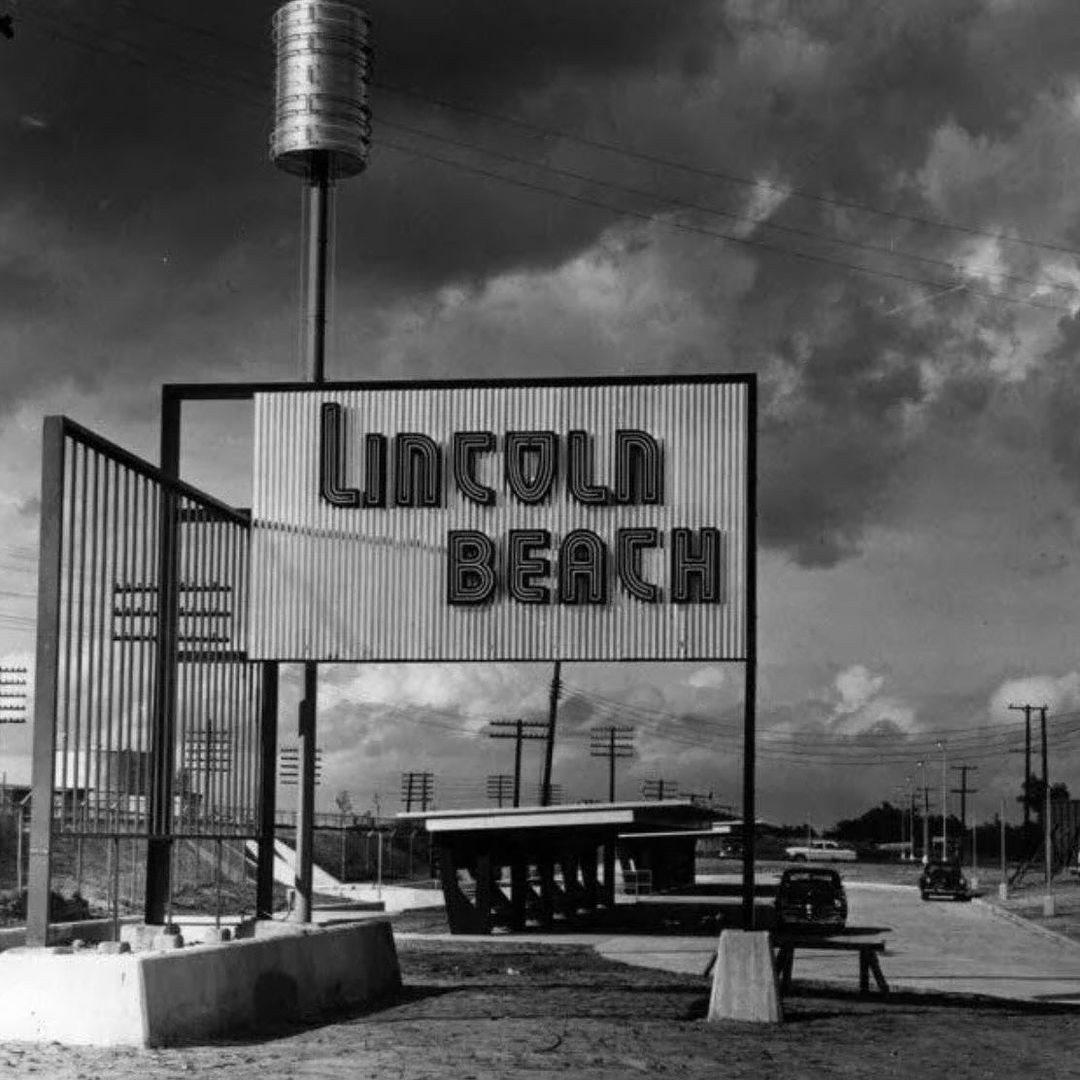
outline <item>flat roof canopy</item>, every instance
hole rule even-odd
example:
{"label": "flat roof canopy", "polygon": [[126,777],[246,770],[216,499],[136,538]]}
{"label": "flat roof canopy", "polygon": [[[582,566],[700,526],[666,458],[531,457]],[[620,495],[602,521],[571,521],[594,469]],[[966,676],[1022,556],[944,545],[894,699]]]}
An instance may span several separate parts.
{"label": "flat roof canopy", "polygon": [[423,822],[427,831],[433,834],[455,834],[481,832],[506,832],[537,829],[578,830],[612,829],[634,833],[699,828],[710,820],[710,814],[689,800],[575,804],[544,807],[486,808],[402,813],[396,815],[398,820]]}

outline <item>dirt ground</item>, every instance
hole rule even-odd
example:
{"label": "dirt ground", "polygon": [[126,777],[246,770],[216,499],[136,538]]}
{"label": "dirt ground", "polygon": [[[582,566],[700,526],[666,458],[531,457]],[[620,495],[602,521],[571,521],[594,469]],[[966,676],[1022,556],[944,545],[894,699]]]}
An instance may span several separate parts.
{"label": "dirt ground", "polygon": [[[1048,1003],[1031,1004],[956,995],[894,993],[884,998],[797,981],[784,1003],[783,1025],[707,1024],[708,979],[622,965],[602,958],[588,948],[522,943],[503,937],[472,943],[411,937],[398,942],[405,990],[399,999],[371,1012],[331,1017],[314,1026],[281,1027],[207,1045],[143,1051],[0,1044],[0,1077],[40,1077],[49,1080],[127,1080],[203,1076],[224,1080],[284,1080],[288,1078],[410,1080],[531,1080],[559,1076],[584,1080],[613,1080],[648,1074],[680,1080],[731,1080],[771,1075],[798,1080],[873,1076],[875,1080],[1008,1078],[1032,1075],[1044,1078],[1080,1077],[1080,1010]],[[1055,884],[1056,916],[1042,917],[1043,885],[1033,881],[1009,895],[1006,908],[1080,940],[1080,882],[1065,880]],[[396,929],[422,935],[446,931],[445,912],[436,909],[404,912],[392,918]],[[996,901],[997,879],[986,873],[979,882],[985,899]],[[895,870],[897,884],[918,875],[904,866]]]}
{"label": "dirt ground", "polygon": [[[610,963],[584,948],[521,944],[502,938],[480,944],[410,939],[398,946],[406,992],[387,1007],[361,1015],[339,1016],[316,1027],[279,1029],[203,1046],[150,1051],[83,1049],[8,1044],[0,1047],[0,1075],[78,1080],[208,1076],[223,1080],[291,1078],[409,1080],[531,1080],[551,1076],[601,1080],[651,1075],[679,1080],[757,1078],[770,1073],[794,1080],[847,1077],[904,1078],[1077,1077],[1080,1013],[1051,1005],[1019,1005],[988,999],[897,994],[885,999],[803,985],[786,999],[783,1025],[706,1024],[707,980]],[[411,913],[411,928],[418,928],[419,913]]]}

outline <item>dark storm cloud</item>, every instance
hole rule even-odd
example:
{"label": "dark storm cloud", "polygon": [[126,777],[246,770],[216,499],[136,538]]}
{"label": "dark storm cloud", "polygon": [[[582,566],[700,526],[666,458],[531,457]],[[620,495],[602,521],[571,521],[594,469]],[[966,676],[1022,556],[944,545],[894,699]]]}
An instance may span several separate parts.
{"label": "dark storm cloud", "polygon": [[[814,262],[743,246],[750,285],[722,315],[730,347],[721,356],[708,338],[660,343],[657,368],[760,370],[764,380],[762,538],[807,565],[831,565],[857,551],[923,424],[973,417],[993,399],[983,330],[1008,336],[1018,313],[959,294],[944,295],[971,235],[837,205],[854,202],[927,219],[951,215],[969,227],[1020,231],[1053,197],[1045,179],[1024,175],[1019,147],[1040,108],[1048,146],[1058,117],[1045,103],[1065,100],[1080,41],[1078,9],[1063,0],[1005,6],[966,0],[912,0],[904,4],[598,0],[473,0],[450,4],[373,0],[375,145],[368,175],[341,188],[338,263],[342,295],[364,298],[358,321],[370,328],[401,300],[422,306],[445,284],[482,288],[496,273],[555,268],[590,247],[607,227],[676,206],[685,224],[819,256]],[[289,340],[299,244],[297,184],[265,161],[272,79],[269,22],[276,2],[141,4],[44,0],[26,10],[0,70],[0,198],[78,240],[84,280],[65,297],[82,308],[42,330],[55,358],[18,384],[18,393],[72,368],[80,378],[126,376],[152,340],[148,377],[230,355],[230,335],[259,324],[266,339]],[[649,200],[471,151],[468,144],[660,194]],[[879,248],[882,254],[685,209],[691,203],[738,215],[765,213],[768,222]],[[675,170],[586,146],[566,136],[582,136],[677,159],[705,171]],[[1001,144],[1019,159],[1006,192],[978,171],[982,155]],[[776,197],[764,211],[754,208],[753,178],[804,188],[822,198]],[[707,309],[716,287],[705,258],[677,287]],[[473,356],[448,375],[488,374],[497,361],[481,326]],[[1035,274],[1042,256],[1014,247],[999,253],[1006,271]],[[1066,389],[1054,403],[1059,458],[1071,456]],[[946,129],[974,162],[969,169],[938,153]],[[536,127],[523,130],[472,111],[515,116]],[[260,374],[282,373],[284,345]],[[1076,214],[1052,221],[1058,232],[1077,229]],[[17,286],[46,296],[47,276]],[[424,140],[400,127],[422,127],[445,141]],[[519,185],[479,174],[508,173]]]}
{"label": "dark storm cloud", "polygon": [[23,317],[41,315],[53,308],[60,299],[60,284],[49,270],[38,265],[35,259],[26,256],[14,255],[7,256],[0,247],[0,316],[9,318],[13,316]]}
{"label": "dark storm cloud", "polygon": [[702,69],[715,38],[724,34],[723,22],[716,16],[720,6],[708,0],[680,0],[674,3],[628,3],[623,0],[508,0],[460,0],[450,5],[421,0],[371,0],[367,4],[377,42],[376,80],[439,94],[448,91],[475,99],[505,103],[508,98],[546,85],[563,74],[617,76],[637,70],[658,71],[670,68],[691,73]]}
{"label": "dark storm cloud", "polygon": [[1076,422],[1080,413],[1080,382],[1077,378],[1077,367],[1080,362],[1080,317],[1062,320],[1060,325],[1061,339],[1046,368],[1030,375],[1025,388],[1029,405],[1045,413],[1047,420],[1045,431],[1027,428],[1017,432],[1016,437],[1029,441],[1045,439],[1054,464],[1080,502],[1080,425]]}
{"label": "dark storm cloud", "polygon": [[[111,239],[138,246],[176,237],[193,259],[213,257],[234,239],[238,225],[294,231],[296,185],[277,175],[265,159],[273,81],[269,27],[275,3],[141,5],[103,2],[67,6],[54,0],[28,10],[18,44],[7,51],[1,79],[10,105],[3,119],[12,167],[0,184]],[[652,73],[686,68],[701,49],[709,4],[690,0],[676,5],[554,2],[477,3],[453,4],[371,4],[379,84],[404,86],[423,95],[451,94],[470,102],[496,101],[503,106],[563,75],[616,77],[639,69]],[[488,192],[473,179],[465,194],[458,174],[405,161],[410,183],[401,187],[401,158],[386,162],[364,187],[366,237],[382,270],[387,259],[436,281],[441,274],[499,264],[512,244],[519,260],[553,245],[560,232],[562,253],[596,235],[598,216],[569,212],[563,224],[528,201],[517,210],[513,191]],[[401,98],[398,116],[431,106]],[[17,122],[21,114],[42,118],[32,131]]]}

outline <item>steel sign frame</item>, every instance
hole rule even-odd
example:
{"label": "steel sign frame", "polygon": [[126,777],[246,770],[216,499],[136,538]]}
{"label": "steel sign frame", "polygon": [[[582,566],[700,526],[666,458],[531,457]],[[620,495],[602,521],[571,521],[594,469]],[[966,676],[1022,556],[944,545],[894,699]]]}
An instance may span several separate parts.
{"label": "steel sign frame", "polygon": [[[275,661],[378,662],[606,661],[746,661],[751,646],[756,388],[754,375],[340,382],[320,384],[249,384],[241,390],[256,401],[250,655]],[[498,598],[454,596],[452,582],[485,580]]]}
{"label": "steel sign frame", "polygon": [[[751,373],[727,375],[540,379],[532,380],[487,379],[470,381],[469,385],[478,388],[508,386],[548,386],[665,385],[669,383],[726,383],[746,386],[746,433],[745,452],[746,474],[745,526],[745,626],[743,754],[742,758],[743,820],[752,823],[756,818],[756,780],[757,600],[757,375]],[[256,393],[311,391],[311,383],[283,382],[247,382],[243,383],[183,383],[163,385],[161,404],[162,430],[162,465],[177,476],[180,444],[179,425],[184,402],[252,400]],[[756,917],[754,890],[756,839],[752,826],[745,831],[742,859],[741,919],[744,930],[754,930]],[[428,380],[424,381],[350,382],[323,382],[320,388],[327,391],[363,388],[428,388],[459,387],[460,381]],[[274,750],[269,748],[269,763],[272,768]],[[270,661],[266,666],[276,671],[277,663]]]}

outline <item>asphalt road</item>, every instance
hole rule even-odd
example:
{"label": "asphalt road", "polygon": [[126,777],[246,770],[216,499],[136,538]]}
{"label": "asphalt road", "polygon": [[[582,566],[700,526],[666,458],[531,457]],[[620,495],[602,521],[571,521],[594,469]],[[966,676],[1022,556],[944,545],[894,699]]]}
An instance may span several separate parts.
{"label": "asphalt road", "polygon": [[[1080,1002],[1080,945],[981,902],[922,901],[915,887],[847,882],[850,927],[880,928],[887,947],[880,963],[891,988],[898,990],[971,993],[1014,999]],[[607,938],[592,942],[601,954],[618,961],[683,973],[702,972],[715,950],[715,942],[708,938],[635,937]],[[795,955],[793,977],[851,986],[858,985],[858,963],[856,954],[799,951]]]}

